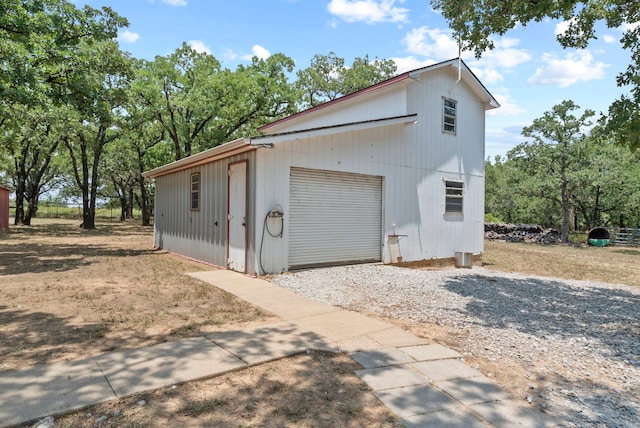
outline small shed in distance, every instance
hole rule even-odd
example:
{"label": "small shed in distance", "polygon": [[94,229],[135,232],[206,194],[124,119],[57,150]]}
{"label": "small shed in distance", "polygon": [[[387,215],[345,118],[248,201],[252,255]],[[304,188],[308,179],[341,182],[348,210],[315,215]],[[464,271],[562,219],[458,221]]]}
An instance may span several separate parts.
{"label": "small shed in distance", "polygon": [[6,187],[0,185],[0,231],[9,230],[9,198],[11,191]]}

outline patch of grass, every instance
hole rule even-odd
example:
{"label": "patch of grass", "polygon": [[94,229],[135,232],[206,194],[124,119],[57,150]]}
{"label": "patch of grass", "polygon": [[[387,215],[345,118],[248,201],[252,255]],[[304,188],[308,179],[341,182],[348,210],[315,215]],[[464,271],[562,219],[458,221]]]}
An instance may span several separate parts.
{"label": "patch of grass", "polygon": [[534,275],[556,277],[568,279],[584,280],[640,286],[640,264],[638,258],[640,251],[621,247],[591,247],[585,246],[577,247],[566,245],[546,245],[492,241],[485,241],[485,251],[483,255],[482,265],[491,270],[515,272]]}
{"label": "patch of grass", "polygon": [[182,412],[192,417],[198,417],[200,416],[214,413],[219,407],[225,406],[228,402],[224,399],[216,398],[203,399],[205,400],[187,402]]}
{"label": "patch of grass", "polygon": [[209,284],[201,282],[195,285],[194,293],[194,297],[200,299],[205,299],[211,296],[212,292],[212,288]]}
{"label": "patch of grass", "polygon": [[268,394],[274,394],[279,393],[283,391],[285,386],[282,382],[276,381],[274,381],[269,383],[267,390]]}
{"label": "patch of grass", "polygon": [[304,418],[308,411],[308,409],[307,405],[303,403],[296,406],[292,408],[288,408],[286,414],[289,420],[294,423],[299,421]]}
{"label": "patch of grass", "polygon": [[197,331],[197,327],[198,327],[195,323],[191,323],[179,327],[173,330],[172,334],[179,336],[187,336],[193,334],[193,332]]}
{"label": "patch of grass", "polygon": [[338,408],[339,411],[344,414],[350,416],[354,416],[359,413],[362,410],[360,406],[356,404],[350,403],[341,403]]}
{"label": "patch of grass", "polygon": [[101,323],[101,324],[92,325],[88,326],[84,329],[85,334],[87,335],[90,341],[95,339],[99,339],[104,337],[110,330],[109,326]]}

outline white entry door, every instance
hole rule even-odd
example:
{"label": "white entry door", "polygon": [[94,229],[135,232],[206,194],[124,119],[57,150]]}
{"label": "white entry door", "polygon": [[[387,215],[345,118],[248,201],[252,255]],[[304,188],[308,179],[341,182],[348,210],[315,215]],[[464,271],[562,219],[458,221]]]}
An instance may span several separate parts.
{"label": "white entry door", "polygon": [[247,181],[247,163],[244,161],[235,163],[229,165],[228,170],[228,246],[227,268],[241,272],[246,272],[246,225],[247,221],[246,217]]}

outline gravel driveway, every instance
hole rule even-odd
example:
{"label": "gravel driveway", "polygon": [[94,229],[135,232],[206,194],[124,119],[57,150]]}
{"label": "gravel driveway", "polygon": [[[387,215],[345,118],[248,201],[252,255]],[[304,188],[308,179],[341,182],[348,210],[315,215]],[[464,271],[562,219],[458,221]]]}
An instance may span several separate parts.
{"label": "gravel driveway", "polygon": [[457,350],[469,359],[488,363],[480,369],[490,366],[513,370],[526,386],[524,391],[510,391],[521,398],[561,418],[571,426],[640,427],[640,287],[558,279],[497,272],[475,267],[470,269],[417,270],[381,265],[357,265],[353,266],[316,269],[274,276],[271,281],[309,298],[356,310],[372,311],[387,317],[410,322],[415,325],[436,325],[449,336],[456,336]]}

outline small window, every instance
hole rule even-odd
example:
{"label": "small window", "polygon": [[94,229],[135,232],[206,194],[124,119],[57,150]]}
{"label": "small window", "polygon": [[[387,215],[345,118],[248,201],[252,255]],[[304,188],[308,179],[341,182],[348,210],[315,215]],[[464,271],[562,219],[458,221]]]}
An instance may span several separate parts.
{"label": "small window", "polygon": [[455,181],[445,181],[445,212],[455,214],[463,214],[463,183]]}
{"label": "small window", "polygon": [[457,102],[451,99],[443,98],[443,132],[454,134],[456,134],[456,114],[457,110],[456,106]]}
{"label": "small window", "polygon": [[199,210],[199,205],[200,197],[199,199],[200,191],[200,173],[192,173],[191,176],[191,186],[190,193],[191,197],[190,202],[190,208],[193,212]]}

